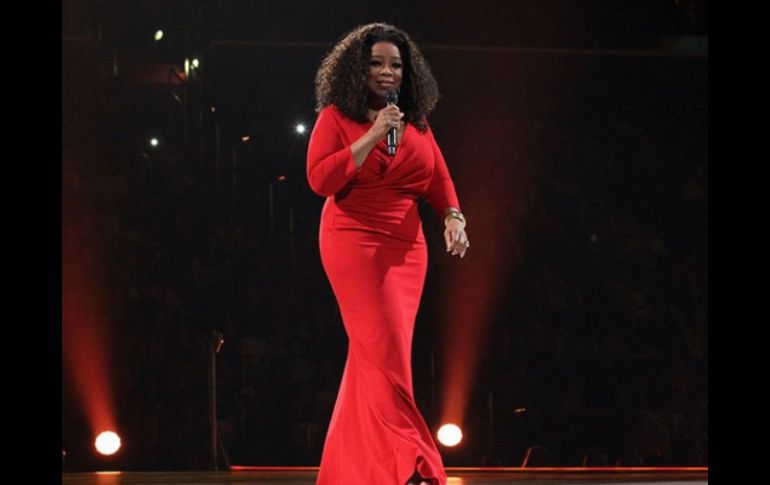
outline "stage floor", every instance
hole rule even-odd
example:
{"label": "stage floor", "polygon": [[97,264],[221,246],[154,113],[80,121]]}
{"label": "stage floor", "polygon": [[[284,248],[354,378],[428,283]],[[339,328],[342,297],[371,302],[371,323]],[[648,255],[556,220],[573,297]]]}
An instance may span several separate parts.
{"label": "stage floor", "polygon": [[[699,471],[665,470],[656,469],[633,471],[595,470],[566,470],[482,469],[458,469],[446,468],[449,479],[446,485],[495,485],[518,484],[534,485],[605,484],[644,485],[700,485],[709,483],[707,470]],[[227,485],[231,484],[282,485],[314,485],[318,469],[278,469],[276,470],[253,470],[210,472],[107,472],[83,473],[62,473],[62,485],[155,485],[166,484],[189,485]]]}

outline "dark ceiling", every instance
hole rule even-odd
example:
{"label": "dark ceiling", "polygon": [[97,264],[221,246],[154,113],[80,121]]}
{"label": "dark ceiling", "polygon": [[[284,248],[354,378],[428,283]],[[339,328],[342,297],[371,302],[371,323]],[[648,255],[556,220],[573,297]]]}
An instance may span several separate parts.
{"label": "dark ceiling", "polygon": [[[707,0],[546,0],[491,0],[466,2],[387,0],[383,2],[282,0],[220,1],[182,0],[158,1],[117,1],[67,0],[62,3],[64,109],[79,104],[74,91],[101,93],[102,107],[117,117],[134,120],[119,127],[124,136],[140,136],[153,124],[180,127],[184,116],[173,97],[182,93],[170,72],[182,73],[185,58],[200,58],[202,66],[197,74],[196,97],[188,108],[202,113],[216,105],[218,121],[227,138],[263,133],[260,144],[267,154],[271,142],[285,144],[280,131],[267,129],[278,124],[283,131],[296,121],[313,124],[313,77],[322,57],[338,39],[357,25],[374,21],[387,21],[407,31],[423,50],[430,63],[438,52],[461,50],[465,60],[472,60],[472,52],[502,49],[528,51],[643,52],[659,50],[674,38],[707,39]],[[158,29],[164,30],[164,38],[158,43],[152,37]],[[442,87],[453,79],[437,79]],[[500,66],[488,65],[492,72]]]}

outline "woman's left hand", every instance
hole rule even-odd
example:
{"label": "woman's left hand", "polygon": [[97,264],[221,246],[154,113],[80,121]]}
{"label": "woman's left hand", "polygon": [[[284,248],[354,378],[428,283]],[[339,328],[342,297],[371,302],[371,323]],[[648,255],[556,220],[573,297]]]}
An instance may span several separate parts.
{"label": "woman's left hand", "polygon": [[464,229],[464,223],[456,218],[451,218],[446,224],[444,235],[447,248],[447,253],[451,251],[451,255],[455,255],[459,254],[462,259],[469,246],[469,241],[466,233]]}

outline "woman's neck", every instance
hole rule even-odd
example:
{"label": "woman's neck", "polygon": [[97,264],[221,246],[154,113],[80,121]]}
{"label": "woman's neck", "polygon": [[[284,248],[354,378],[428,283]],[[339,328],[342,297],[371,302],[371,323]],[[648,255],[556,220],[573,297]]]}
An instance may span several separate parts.
{"label": "woman's neck", "polygon": [[384,98],[376,97],[371,95],[368,100],[368,105],[369,109],[376,112],[386,107],[386,103]]}

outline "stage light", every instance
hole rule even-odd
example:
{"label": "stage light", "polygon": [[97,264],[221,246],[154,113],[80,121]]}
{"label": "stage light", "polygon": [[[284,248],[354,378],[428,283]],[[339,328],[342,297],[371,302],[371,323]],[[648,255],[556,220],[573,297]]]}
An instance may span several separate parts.
{"label": "stage light", "polygon": [[158,30],[155,34],[154,36],[154,40],[157,41],[158,41],[162,40],[164,36],[164,32],[162,30]]}
{"label": "stage light", "polygon": [[199,60],[196,58],[194,58],[191,63],[191,65],[193,69],[198,69],[199,67]]}
{"label": "stage light", "polygon": [[159,145],[159,141],[158,139],[153,137],[154,138],[151,138],[149,142],[151,146],[156,147]]}
{"label": "stage light", "polygon": [[216,112],[216,108],[215,106],[211,106],[210,110],[213,114],[214,113]]}
{"label": "stage light", "polygon": [[246,135],[241,137],[242,142],[247,143],[250,141],[250,136]]}
{"label": "stage light", "polygon": [[450,423],[441,426],[437,434],[438,441],[445,446],[451,447],[457,445],[462,439],[462,431],[457,425]]}
{"label": "stage light", "polygon": [[190,68],[190,60],[185,58],[184,67],[185,76],[189,76]]}
{"label": "stage light", "polygon": [[121,446],[121,439],[117,434],[111,431],[105,431],[98,435],[95,441],[95,447],[100,454],[107,455],[111,455],[117,452]]}
{"label": "stage light", "polygon": [[277,180],[280,181],[285,181],[287,177],[285,175],[281,175],[277,177]]}
{"label": "stage light", "polygon": [[306,128],[304,124],[298,124],[296,127],[296,132],[300,134],[302,134],[306,132]]}

